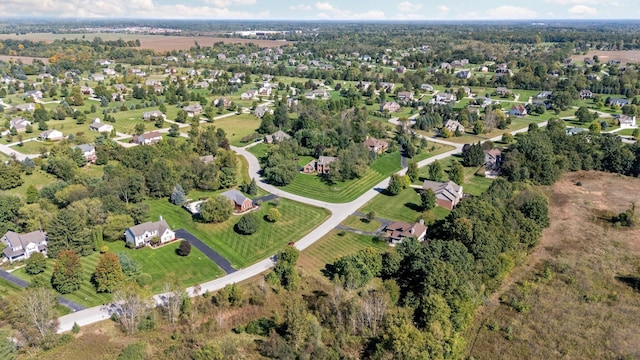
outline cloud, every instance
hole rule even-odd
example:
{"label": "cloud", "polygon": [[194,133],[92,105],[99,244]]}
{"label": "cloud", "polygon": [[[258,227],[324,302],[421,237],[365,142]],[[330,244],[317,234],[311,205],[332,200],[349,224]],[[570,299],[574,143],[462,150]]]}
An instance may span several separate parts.
{"label": "cloud", "polygon": [[385,18],[385,14],[383,11],[377,10],[372,10],[362,13],[353,14],[348,18],[355,20],[384,20]]}
{"label": "cloud", "polygon": [[444,14],[448,14],[450,10],[450,8],[444,5],[440,5],[436,8],[438,9],[440,13]]}
{"label": "cloud", "polygon": [[398,10],[410,13],[418,11],[424,6],[421,4],[414,4],[408,1],[403,1],[398,4]]}
{"label": "cloud", "polygon": [[315,5],[317,9],[326,11],[330,11],[332,12],[337,10],[329,3],[327,2],[317,2]]}
{"label": "cloud", "polygon": [[488,10],[486,13],[488,19],[531,19],[537,17],[536,11],[531,10],[527,8],[507,5],[503,5],[493,9]]}
{"label": "cloud", "polygon": [[317,2],[315,5],[316,9],[323,11],[317,15],[320,19],[335,20],[381,20],[386,18],[384,12],[377,10],[371,10],[361,13],[355,13],[335,7],[327,2]]}
{"label": "cloud", "polygon": [[593,5],[600,4],[613,4],[617,5],[617,1],[605,0],[545,0],[545,2],[555,4],[567,5],[572,4],[589,4]]}
{"label": "cloud", "polygon": [[225,8],[229,6],[244,5],[252,5],[256,4],[256,0],[206,0],[206,2],[212,4],[216,6]]}
{"label": "cloud", "polygon": [[583,5],[576,5],[568,10],[568,13],[574,16],[580,16],[578,17],[589,16],[593,16],[597,14],[599,12],[594,8]]}
{"label": "cloud", "polygon": [[300,4],[298,5],[290,6],[289,8],[290,10],[299,11],[307,11],[311,10],[311,6],[302,4]]}

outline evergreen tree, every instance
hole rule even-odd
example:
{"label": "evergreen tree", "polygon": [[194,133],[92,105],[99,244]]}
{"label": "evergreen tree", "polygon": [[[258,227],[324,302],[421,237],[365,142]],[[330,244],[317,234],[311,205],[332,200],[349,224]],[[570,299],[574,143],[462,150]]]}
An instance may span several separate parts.
{"label": "evergreen tree", "polygon": [[439,160],[435,160],[435,161],[428,165],[428,174],[429,180],[436,181],[441,181],[444,176],[444,171],[442,165]]}
{"label": "evergreen tree", "polygon": [[436,204],[436,196],[433,190],[431,189],[427,189],[420,194],[421,202],[421,206],[424,212],[425,211],[432,209]]}
{"label": "evergreen tree", "polygon": [[184,204],[186,200],[186,195],[184,190],[180,184],[177,184],[173,189],[171,194],[170,197],[170,201],[172,204],[180,206]]}
{"label": "evergreen tree", "polygon": [[462,185],[464,181],[464,167],[457,161],[453,161],[452,167],[449,171],[449,179],[459,185]]}
{"label": "evergreen tree", "polygon": [[82,255],[89,255],[93,250],[93,245],[88,232],[84,227],[84,222],[73,211],[66,209],[62,209],[52,218],[47,230],[48,238],[48,255],[55,259],[62,250],[72,250],[76,251]]}
{"label": "evergreen tree", "polygon": [[419,169],[418,168],[417,162],[413,161],[411,161],[408,165],[407,171],[406,174],[409,178],[412,183],[418,180]]}
{"label": "evergreen tree", "polygon": [[464,148],[462,153],[463,159],[463,165],[468,167],[481,166],[484,162],[484,154],[482,146],[478,141],[478,143],[469,145]]}

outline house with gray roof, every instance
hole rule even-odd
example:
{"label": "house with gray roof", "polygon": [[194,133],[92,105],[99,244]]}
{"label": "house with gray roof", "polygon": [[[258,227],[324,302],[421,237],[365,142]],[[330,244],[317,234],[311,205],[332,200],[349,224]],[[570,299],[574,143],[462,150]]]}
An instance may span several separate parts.
{"label": "house with gray roof", "polygon": [[171,230],[171,229],[165,220],[160,217],[160,220],[155,222],[147,222],[130,227],[124,233],[126,242],[133,245],[133,247],[137,248],[145,246],[149,244],[152,238],[158,238],[161,244],[171,241],[175,239],[175,232]]}
{"label": "house with gray roof", "polygon": [[79,149],[82,153],[88,163],[93,163],[95,162],[97,158],[95,146],[88,144],[79,144],[81,145],[76,145],[71,147],[71,149]]}
{"label": "house with gray roof", "polygon": [[279,130],[274,133],[269,135],[264,136],[264,141],[269,144],[274,143],[278,143],[287,140],[291,138],[291,136],[281,130]]}
{"label": "house with gray roof", "polygon": [[27,259],[35,252],[46,253],[47,247],[47,235],[42,231],[38,230],[26,234],[22,234],[11,231],[6,232],[0,240],[6,247],[3,252],[4,257],[3,261],[7,261],[11,262]]}
{"label": "house with gray roof", "polygon": [[247,197],[241,192],[235,189],[226,191],[220,194],[228,199],[234,203],[235,211],[237,213],[244,212],[250,210],[254,205],[253,201]]}
{"label": "house with gray roof", "polygon": [[15,128],[17,132],[21,132],[26,131],[27,126],[31,125],[30,121],[26,119],[21,117],[17,117],[10,120],[10,129],[14,129]]}
{"label": "house with gray roof", "polygon": [[436,197],[436,204],[451,211],[463,197],[463,187],[451,181],[445,182],[440,182],[425,180],[423,184],[423,190],[431,189],[435,193]]}

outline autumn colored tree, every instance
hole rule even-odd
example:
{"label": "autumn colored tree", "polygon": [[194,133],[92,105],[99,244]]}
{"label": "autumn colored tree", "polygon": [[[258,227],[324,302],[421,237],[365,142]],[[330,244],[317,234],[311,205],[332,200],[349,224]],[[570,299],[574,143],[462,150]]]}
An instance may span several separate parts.
{"label": "autumn colored tree", "polygon": [[81,284],[81,277],[82,269],[79,256],[72,250],[63,250],[58,255],[52,276],[52,285],[57,291],[63,294],[67,294],[79,289]]}
{"label": "autumn colored tree", "polygon": [[125,277],[120,263],[118,258],[114,253],[106,252],[99,257],[93,276],[93,281],[96,287],[96,292],[104,292],[111,293],[121,284]]}

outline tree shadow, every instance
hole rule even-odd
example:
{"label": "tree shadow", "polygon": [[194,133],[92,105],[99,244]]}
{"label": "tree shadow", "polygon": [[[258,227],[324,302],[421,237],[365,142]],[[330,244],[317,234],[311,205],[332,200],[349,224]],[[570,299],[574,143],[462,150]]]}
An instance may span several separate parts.
{"label": "tree shadow", "polygon": [[637,291],[640,292],[640,279],[639,277],[631,276],[616,276],[617,281],[618,280]]}
{"label": "tree shadow", "polygon": [[404,206],[414,211],[418,212],[422,212],[422,208],[420,205],[408,202],[404,204]]}

